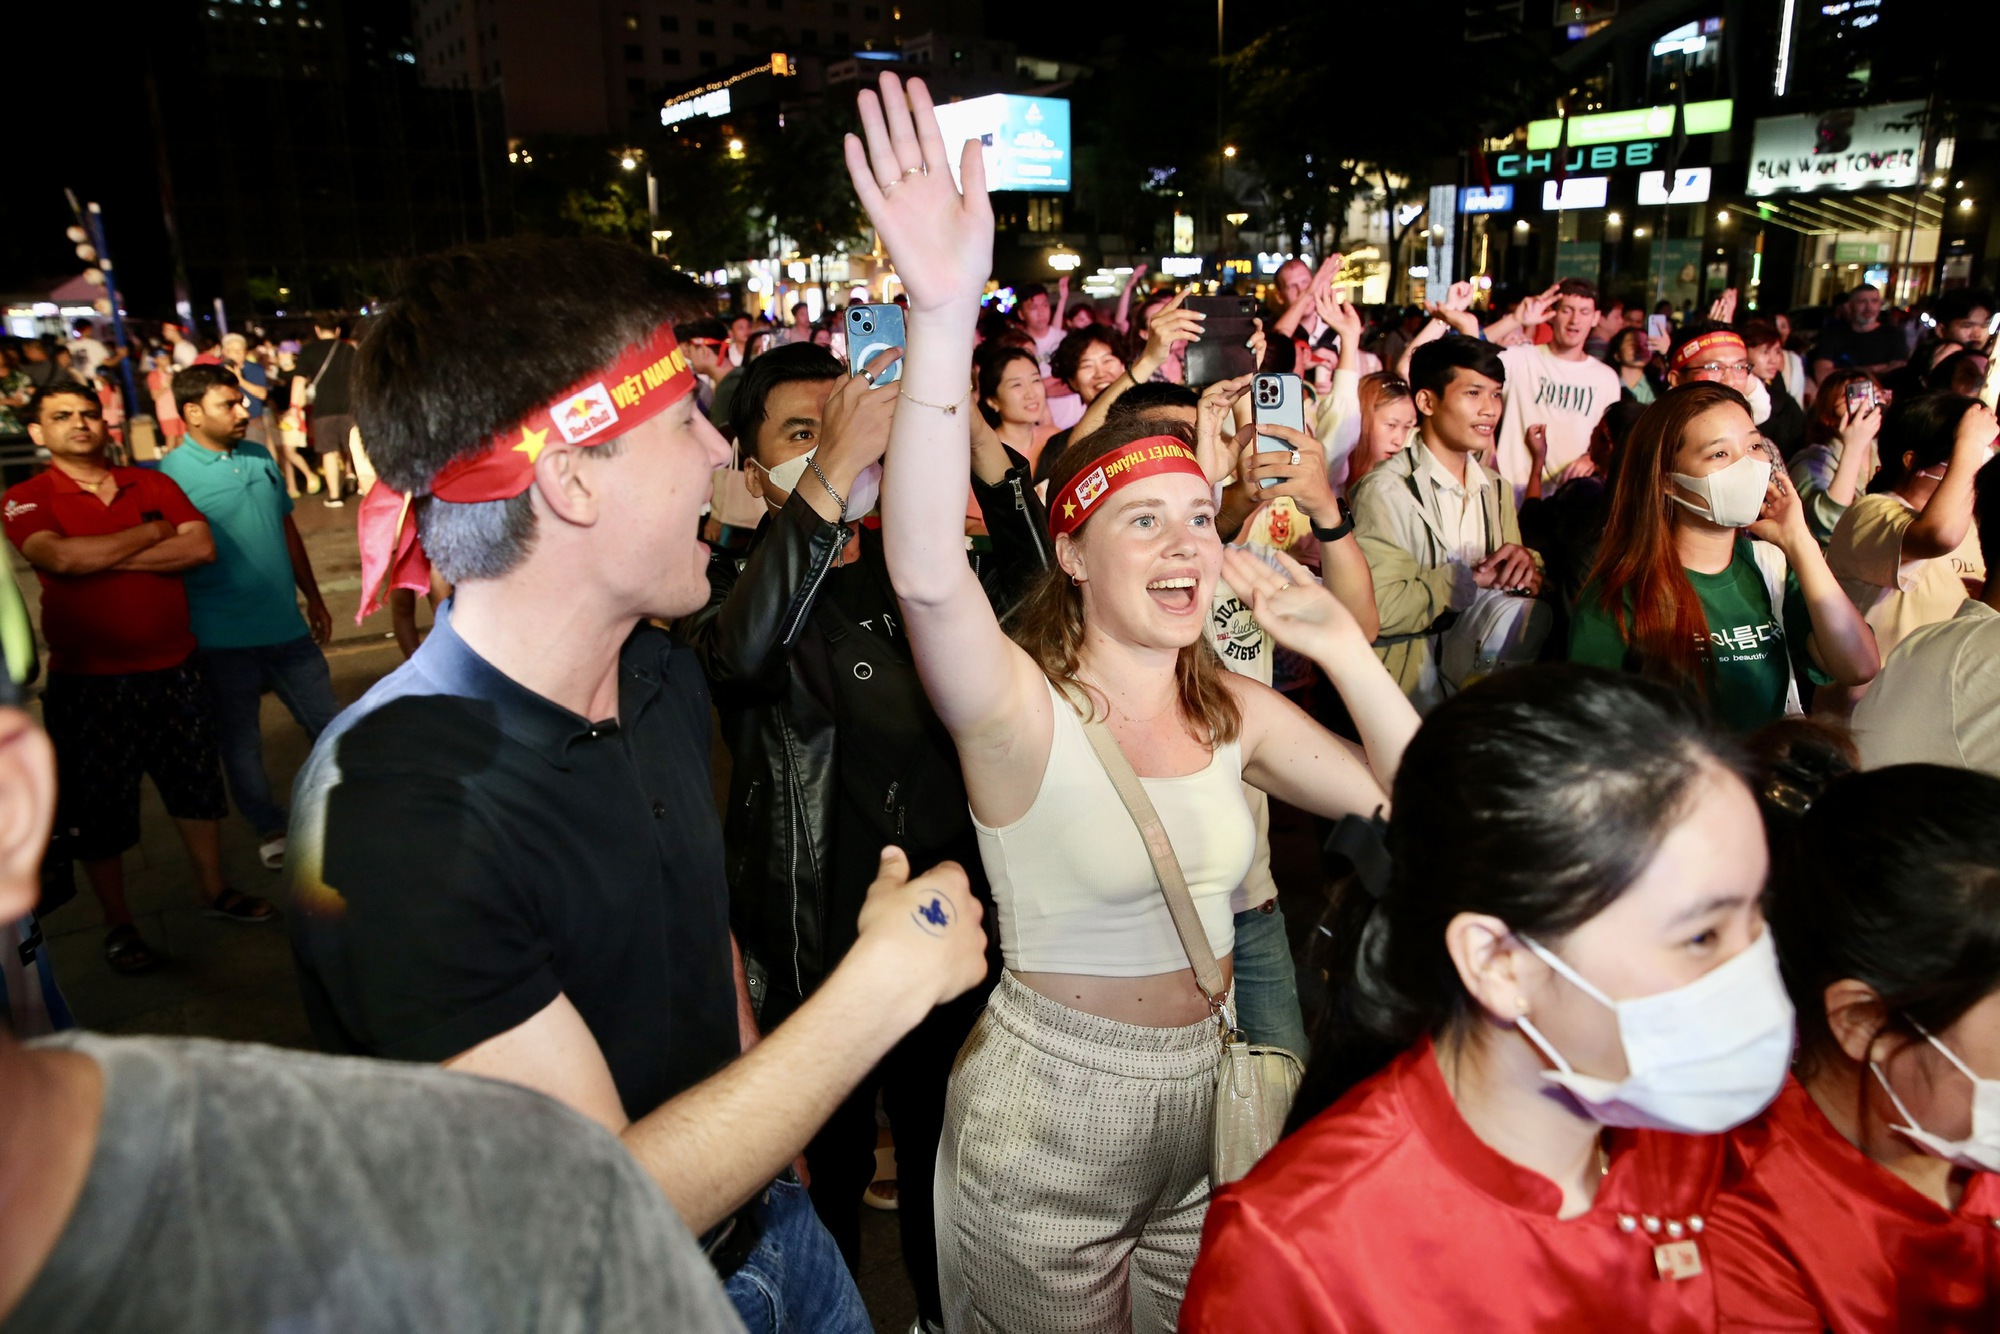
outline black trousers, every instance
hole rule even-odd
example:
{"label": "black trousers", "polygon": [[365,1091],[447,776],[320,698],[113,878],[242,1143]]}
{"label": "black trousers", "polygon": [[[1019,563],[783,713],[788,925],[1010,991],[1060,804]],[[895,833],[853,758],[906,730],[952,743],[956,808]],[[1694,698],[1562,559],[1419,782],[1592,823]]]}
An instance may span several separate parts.
{"label": "black trousers", "polygon": [[934,1010],[891,1051],[825,1123],[806,1149],[812,1203],[852,1271],[859,1272],[861,1196],[874,1175],[877,1134],[875,1103],[879,1091],[895,1140],[901,1250],[923,1319],[942,1323],[932,1194],[935,1160],[941,1135],[947,1084],[956,1057],[985,1005],[990,985],[983,984],[966,995]]}

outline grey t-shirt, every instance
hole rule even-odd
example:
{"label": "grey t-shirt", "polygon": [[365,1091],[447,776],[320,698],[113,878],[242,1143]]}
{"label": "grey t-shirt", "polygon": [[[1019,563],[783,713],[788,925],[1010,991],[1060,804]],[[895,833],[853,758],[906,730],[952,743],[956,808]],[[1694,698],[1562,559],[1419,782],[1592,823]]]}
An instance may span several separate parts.
{"label": "grey t-shirt", "polygon": [[77,1207],[48,1261],[0,1332],[241,1331],[727,1331],[742,1329],[710,1266],[655,1184],[612,1136],[550,1099],[512,1086],[426,1067],[195,1040],[123,1039],[70,1033],[37,1045],[66,1047],[95,1059],[105,1075],[100,1138]]}

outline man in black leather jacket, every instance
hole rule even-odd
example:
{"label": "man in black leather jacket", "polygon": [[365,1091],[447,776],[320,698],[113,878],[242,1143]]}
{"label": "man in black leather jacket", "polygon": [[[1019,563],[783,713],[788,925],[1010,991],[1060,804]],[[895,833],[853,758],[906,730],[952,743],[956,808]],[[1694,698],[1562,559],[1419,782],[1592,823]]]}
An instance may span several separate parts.
{"label": "man in black leather jacket", "polygon": [[[794,343],[768,352],[748,366],[730,411],[735,438],[743,443],[747,483],[769,509],[747,550],[712,557],[709,604],[675,626],[704,664],[734,763],[724,832],[734,928],[763,1027],[778,1022],[814,990],[854,941],[858,912],[884,842],[902,846],[918,869],[948,858],[962,863],[981,899],[991,904],[953,744],[929,705],[915,671],[875,527],[856,521],[871,508],[899,386],[875,386],[818,346]],[[807,1150],[815,1206],[853,1267],[858,1263],[860,1198],[874,1173],[875,1093],[880,1088],[896,1139],[903,1248],[924,1320],[940,1322],[930,1194],[949,1068],[987,996],[984,986],[933,1012],[832,1117]],[[991,551],[978,557],[990,595],[1003,611],[1050,562],[1045,520],[1025,463],[988,432],[975,432],[973,489],[989,530]]]}

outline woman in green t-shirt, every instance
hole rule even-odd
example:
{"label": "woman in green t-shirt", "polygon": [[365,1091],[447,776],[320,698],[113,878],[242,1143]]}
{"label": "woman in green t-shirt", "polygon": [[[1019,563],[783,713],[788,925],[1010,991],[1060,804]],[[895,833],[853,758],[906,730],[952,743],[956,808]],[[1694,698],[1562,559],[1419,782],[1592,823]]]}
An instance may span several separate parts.
{"label": "woman in green t-shirt", "polygon": [[1704,697],[1718,722],[1744,732],[1799,709],[1793,674],[1802,670],[1818,683],[1865,684],[1880,666],[1872,634],[1834,578],[1807,524],[1796,492],[1774,465],[1778,455],[1759,435],[1744,397],[1724,385],[1698,381],[1668,391],[1640,418],[1626,444],[1599,555],[1571,622],[1571,660],[1631,671],[1677,684]]}

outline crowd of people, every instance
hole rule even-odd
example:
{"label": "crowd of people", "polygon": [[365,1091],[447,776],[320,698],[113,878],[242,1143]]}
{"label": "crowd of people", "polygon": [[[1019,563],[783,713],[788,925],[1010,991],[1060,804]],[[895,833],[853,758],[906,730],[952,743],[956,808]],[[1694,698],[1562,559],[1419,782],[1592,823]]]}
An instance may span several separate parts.
{"label": "crowd of people", "polygon": [[[328,315],[308,348],[165,349],[178,440],[153,467],[116,459],[103,367],[42,376],[11,409],[49,466],[5,493],[6,534],[41,582],[41,727],[21,707],[35,648],[0,604],[0,923],[8,924],[0,999],[0,1329],[635,1328],[866,1331],[857,1285],[864,1203],[894,1206],[920,1331],[1992,1330],[2000,1317],[2000,792],[2000,495],[1985,296],[1953,289],[1900,329],[1865,285],[1810,339],[1724,295],[1702,317],[1629,309],[1576,278],[1488,311],[1459,283],[1423,310],[1372,318],[1348,300],[1339,255],[1284,265],[1233,377],[1200,374],[1209,308],[1134,274],[1114,311],[1030,287],[995,301],[992,218],[976,143],[952,166],[923,84],[884,76],[845,147],[852,183],[904,286],[896,345],[850,349],[844,310],[772,329],[633,248],[517,238],[421,259],[356,342]],[[318,1054],[74,1031],[34,923],[81,859],[120,972],[152,966],[122,893],[143,774],[179,824],[205,911],[252,925],[283,917]],[[339,504],[353,463],[365,613],[396,606],[406,661],[341,711],[320,650],[332,626],[290,509],[317,482]],[[1324,917],[1288,930],[1273,864],[1274,802],[1324,834]],[[316,744],[285,805],[264,775],[256,700],[272,689]],[[217,831],[232,798],[284,886],[275,903],[225,883]],[[718,815],[709,744],[718,724],[729,772]]]}

